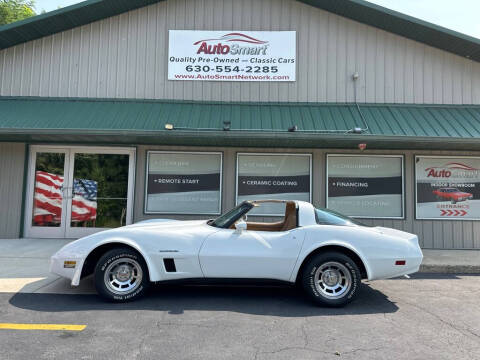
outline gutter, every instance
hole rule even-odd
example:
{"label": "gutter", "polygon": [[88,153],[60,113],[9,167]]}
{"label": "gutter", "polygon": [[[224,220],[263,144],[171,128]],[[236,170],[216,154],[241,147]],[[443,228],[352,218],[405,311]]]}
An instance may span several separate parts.
{"label": "gutter", "polygon": [[71,143],[148,144],[181,145],[208,146],[290,147],[297,148],[356,148],[360,142],[366,143],[368,149],[421,149],[454,150],[480,150],[480,138],[427,137],[399,136],[390,136],[350,133],[346,134],[299,131],[291,132],[285,131],[231,130],[227,131],[215,130],[194,131],[190,130],[130,130],[126,129],[110,130],[56,129],[0,129],[0,141],[32,142]]}

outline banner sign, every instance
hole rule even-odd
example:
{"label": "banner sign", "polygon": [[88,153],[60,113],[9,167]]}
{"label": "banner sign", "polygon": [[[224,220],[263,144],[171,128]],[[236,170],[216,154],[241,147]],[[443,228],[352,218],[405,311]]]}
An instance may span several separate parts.
{"label": "banner sign", "polygon": [[[307,154],[255,154],[239,153],[237,156],[237,205],[245,200],[263,200],[267,199],[288,200],[297,200],[310,201],[311,167],[311,155]],[[284,215],[284,204],[270,204],[252,210],[249,214],[262,215],[273,215],[271,216]]]}
{"label": "banner sign", "polygon": [[415,161],[416,183],[416,219],[423,219],[469,220],[480,220],[480,158],[470,157],[447,157],[425,156],[416,156]]}
{"label": "banner sign", "polygon": [[373,218],[404,218],[403,155],[345,155],[327,155],[327,208],[352,217]]}
{"label": "banner sign", "polygon": [[222,154],[218,153],[159,152],[148,152],[148,164],[147,171],[145,213],[196,214],[220,214]]}
{"label": "banner sign", "polygon": [[205,31],[183,30],[169,30],[168,79],[173,80],[243,81],[268,82],[273,81],[296,81],[296,31]]}

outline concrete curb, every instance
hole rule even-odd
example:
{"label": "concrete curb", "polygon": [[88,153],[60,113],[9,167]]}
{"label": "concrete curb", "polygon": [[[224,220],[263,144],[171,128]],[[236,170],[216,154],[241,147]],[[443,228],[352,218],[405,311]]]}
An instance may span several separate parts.
{"label": "concrete curb", "polygon": [[480,275],[480,266],[474,265],[445,265],[441,264],[437,265],[432,264],[426,265],[421,264],[419,272],[422,273],[432,273],[455,274],[465,274]]}

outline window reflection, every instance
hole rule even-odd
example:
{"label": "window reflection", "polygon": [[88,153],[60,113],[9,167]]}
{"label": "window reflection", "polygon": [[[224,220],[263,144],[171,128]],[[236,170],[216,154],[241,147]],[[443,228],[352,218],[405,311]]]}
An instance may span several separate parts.
{"label": "window reflection", "polygon": [[33,226],[50,227],[59,227],[61,224],[63,197],[64,175],[64,170],[65,154],[61,153],[36,153],[34,197],[33,206],[33,215],[32,220]]}
{"label": "window reflection", "polygon": [[73,188],[71,191],[72,200],[71,223],[71,227],[92,227],[111,228],[125,225],[126,219],[128,183],[129,155],[113,154],[99,154],[77,153],[74,156],[74,173]]}

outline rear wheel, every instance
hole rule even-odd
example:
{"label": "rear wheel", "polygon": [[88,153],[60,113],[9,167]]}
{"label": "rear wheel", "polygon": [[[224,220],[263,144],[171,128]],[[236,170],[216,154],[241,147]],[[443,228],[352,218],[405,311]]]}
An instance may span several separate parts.
{"label": "rear wheel", "polygon": [[353,300],[356,295],[359,286],[361,282],[361,277],[359,269],[353,260],[344,254],[336,252],[325,252],[317,255],[311,258],[304,268],[302,276],[302,281],[303,287],[306,293],[316,304],[337,307],[343,306]]}
{"label": "rear wheel", "polygon": [[149,284],[148,275],[148,270],[145,262],[141,256],[134,250],[127,248],[119,248],[108,251],[101,257],[96,266],[95,271],[95,284],[98,294],[107,300],[117,302],[123,302],[137,299],[143,295],[147,289]]}

